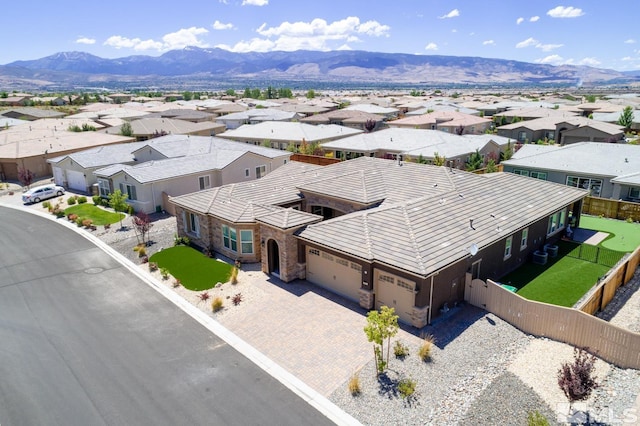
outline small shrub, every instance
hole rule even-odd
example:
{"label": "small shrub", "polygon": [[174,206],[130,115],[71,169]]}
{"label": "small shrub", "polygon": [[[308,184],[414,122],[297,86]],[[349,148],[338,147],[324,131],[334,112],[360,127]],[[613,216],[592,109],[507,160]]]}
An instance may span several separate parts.
{"label": "small shrub", "polygon": [[143,256],[141,259],[141,263],[144,264],[148,263],[149,261],[149,260],[148,256]]}
{"label": "small shrub", "polygon": [[130,216],[134,214],[135,213],[134,210],[133,206],[130,206],[129,204],[127,212]]}
{"label": "small shrub", "polygon": [[530,426],[549,426],[549,421],[537,410],[533,412],[529,412],[527,418],[527,425]]}
{"label": "small shrub", "polygon": [[180,237],[176,234],[174,234],[174,246],[183,245],[188,246],[190,243],[190,239],[186,236]]}
{"label": "small shrub", "polygon": [[101,196],[97,195],[93,196],[92,195],[92,200],[94,205],[98,206],[102,205],[102,200]]}
{"label": "small shrub", "polygon": [[71,196],[67,199],[67,203],[68,205],[72,205],[76,204],[76,196]]}
{"label": "small shrub", "polygon": [[423,341],[418,351],[418,356],[423,362],[427,362],[431,360],[433,343],[434,343],[434,338],[430,335],[423,337]]}
{"label": "small shrub", "polygon": [[409,355],[409,348],[400,341],[399,340],[395,342],[394,350],[394,354],[396,358],[403,359]]}
{"label": "small shrub", "polygon": [[[149,270],[153,272],[158,270],[158,264],[155,262],[149,262]],[[146,256],[140,256],[143,257],[148,257]]]}
{"label": "small shrub", "polygon": [[361,385],[359,377],[360,376],[356,373],[351,376],[348,382],[348,389],[351,395],[355,397],[356,396],[358,396],[361,392]]}
{"label": "small shrub", "polygon": [[83,204],[87,202],[87,197],[83,196],[78,196],[80,197],[76,197],[76,200],[78,204]]}
{"label": "small shrub", "polygon": [[589,398],[592,392],[600,386],[597,381],[597,377],[594,376],[596,358],[581,348],[574,348],[574,359],[572,363],[563,363],[557,374],[557,381],[559,386],[569,401],[570,405],[578,401],[583,401]]}
{"label": "small shrub", "polygon": [[238,269],[237,267],[233,267],[231,271],[230,280],[231,284],[234,285],[238,283]]}
{"label": "small shrub", "polygon": [[169,270],[165,267],[161,267],[160,270],[161,277],[165,280],[169,278]]}
{"label": "small shrub", "polygon": [[61,218],[65,216],[65,214],[63,210],[59,209],[54,209],[53,213],[57,218]]}
{"label": "small shrub", "polygon": [[416,385],[416,381],[410,378],[406,378],[399,381],[397,387],[398,391],[404,399],[412,396],[415,392]]}
{"label": "small shrub", "polygon": [[67,217],[69,221],[74,222],[78,219],[78,216],[76,214],[70,213]]}
{"label": "small shrub", "polygon": [[175,279],[173,283],[173,287],[176,288],[180,286],[181,285],[181,281],[179,279]]}
{"label": "small shrub", "polygon": [[42,207],[45,208],[50,209],[52,207],[50,202],[48,201],[43,201],[42,203]]}
{"label": "small shrub", "polygon": [[626,223],[633,223],[633,219],[632,217],[628,217],[626,220]]}
{"label": "small shrub", "polygon": [[83,224],[84,218],[77,217],[75,221],[76,225],[79,227],[83,226]]}
{"label": "small shrub", "polygon": [[105,224],[104,227],[105,231],[110,229],[111,225],[112,224]]}
{"label": "small shrub", "polygon": [[142,257],[147,255],[147,253],[145,247],[139,247],[138,252],[139,257]]}
{"label": "small shrub", "polygon": [[240,304],[242,302],[243,298],[242,294],[240,293],[238,293],[233,296],[232,301],[233,305],[236,306]]}
{"label": "small shrub", "polygon": [[92,226],[92,219],[85,219],[82,221],[82,225],[86,228],[88,228]]}
{"label": "small shrub", "polygon": [[224,303],[222,298],[218,296],[214,298],[211,304],[212,310],[213,312],[217,312],[221,310],[223,307],[223,305]]}
{"label": "small shrub", "polygon": [[206,302],[210,297],[209,293],[205,291],[205,292],[200,293],[198,296],[201,302]]}

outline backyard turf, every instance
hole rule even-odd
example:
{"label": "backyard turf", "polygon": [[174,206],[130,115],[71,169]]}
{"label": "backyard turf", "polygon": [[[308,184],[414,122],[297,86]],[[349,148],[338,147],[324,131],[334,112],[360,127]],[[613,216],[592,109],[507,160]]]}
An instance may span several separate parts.
{"label": "backyard turf", "polygon": [[118,222],[125,215],[122,213],[117,213],[108,211],[100,208],[92,204],[83,203],[83,204],[74,205],[69,207],[64,210],[65,215],[72,214],[76,214],[79,218],[90,219],[92,220],[93,225],[99,225],[112,224]]}
{"label": "backyard turf", "polygon": [[[549,258],[549,262],[545,265],[539,265],[531,263],[527,263],[515,271],[502,278],[500,282],[518,288],[517,294],[530,300],[534,300],[561,306],[571,307],[603,276],[609,271],[610,267],[568,256],[569,252],[576,250],[578,246],[574,243],[559,241],[559,252],[557,258]],[[619,252],[621,258],[623,253]]]}
{"label": "backyard turf", "polygon": [[580,219],[580,228],[595,230],[612,234],[599,244],[603,247],[618,251],[627,252],[633,252],[640,244],[640,223],[627,223],[626,221],[582,215]]}
{"label": "backyard turf", "polygon": [[155,262],[160,267],[167,268],[172,276],[180,280],[182,286],[190,290],[197,291],[206,290],[212,288],[219,282],[224,283],[228,281],[230,277],[232,266],[228,264],[206,256],[197,250],[187,246],[175,246],[160,251],[154,254],[149,258],[149,262]]}

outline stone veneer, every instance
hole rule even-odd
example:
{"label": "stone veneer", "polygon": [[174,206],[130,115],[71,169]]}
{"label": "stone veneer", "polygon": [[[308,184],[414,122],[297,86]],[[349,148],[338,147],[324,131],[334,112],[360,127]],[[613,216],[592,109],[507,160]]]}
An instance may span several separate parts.
{"label": "stone veneer", "polygon": [[430,307],[428,306],[422,307],[418,307],[414,306],[411,317],[411,322],[413,326],[417,328],[421,328],[427,325],[428,321],[428,315]]}
{"label": "stone veneer", "polygon": [[186,231],[186,225],[183,220],[183,212],[185,217],[192,212],[176,205],[176,216],[177,232],[178,236],[186,236],[195,244],[203,248],[210,248],[212,244],[212,239],[210,218],[208,216],[196,213],[198,217],[199,223],[200,233],[199,237]]}
{"label": "stone veneer", "polygon": [[374,307],[374,294],[372,290],[369,290],[361,288],[359,291],[359,304],[362,308],[369,309],[373,309]]}
{"label": "stone veneer", "polygon": [[296,279],[304,279],[306,272],[306,264],[299,259],[298,243],[298,239],[292,234],[301,227],[287,229],[285,230],[269,226],[265,224],[260,224],[259,231],[262,249],[261,260],[262,272],[269,274],[268,249],[267,249],[269,240],[275,240],[278,245],[280,265],[280,279],[285,282],[289,282]]}

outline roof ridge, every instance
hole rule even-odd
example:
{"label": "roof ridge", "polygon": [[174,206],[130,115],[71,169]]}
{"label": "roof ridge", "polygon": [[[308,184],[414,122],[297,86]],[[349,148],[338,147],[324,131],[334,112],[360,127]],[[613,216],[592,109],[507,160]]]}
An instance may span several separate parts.
{"label": "roof ridge", "polygon": [[366,212],[363,216],[363,234],[366,248],[369,259],[374,259],[371,240],[368,221],[368,215]]}
{"label": "roof ridge", "polygon": [[415,235],[408,212],[406,206],[402,206],[402,211],[405,221],[405,223],[409,232],[409,236],[416,256],[416,263],[422,274],[426,273],[425,263],[423,258],[422,258],[419,245],[416,239]]}

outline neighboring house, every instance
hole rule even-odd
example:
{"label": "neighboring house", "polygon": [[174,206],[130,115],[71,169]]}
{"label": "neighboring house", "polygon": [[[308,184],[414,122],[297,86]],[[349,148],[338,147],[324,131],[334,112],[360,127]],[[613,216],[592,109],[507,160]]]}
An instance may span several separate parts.
{"label": "neighboring house", "polygon": [[[611,124],[618,125],[618,122],[622,114],[621,112],[610,112],[608,113],[593,113],[592,117],[594,121],[599,121],[606,122]],[[630,129],[637,132],[640,130],[640,110],[633,110],[633,119],[631,124]]]}
{"label": "neighboring house", "polygon": [[464,168],[464,164],[470,155],[477,150],[484,156],[494,156],[498,158],[501,151],[505,149],[510,139],[492,135],[459,135],[433,130],[398,128],[390,128],[376,132],[361,134],[323,144],[323,150],[335,158],[344,159],[349,159],[363,156],[390,159],[403,159],[410,158],[414,160],[421,156],[428,161],[432,161],[437,153],[440,157],[444,156],[448,160],[456,162],[458,167]]}
{"label": "neighboring house", "polygon": [[5,117],[18,119],[32,121],[41,119],[54,118],[60,118],[65,116],[67,114],[50,109],[47,109],[31,107],[22,107],[20,108],[14,108],[2,111],[0,111],[0,115]]}
{"label": "neighboring house", "polygon": [[374,104],[358,103],[357,104],[353,104],[346,107],[345,110],[358,111],[379,115],[384,117],[387,119],[394,119],[399,115],[400,111],[398,108],[390,107],[385,107]]}
{"label": "neighboring house", "polygon": [[[132,142],[128,143],[97,147],[52,158],[48,160],[51,165],[55,183],[68,189],[80,192],[91,192],[89,188],[98,183],[94,172],[99,169],[114,164],[135,164],[137,160],[134,153],[137,149],[147,145],[147,142]],[[100,195],[107,196],[108,192]]]}
{"label": "neighboring house", "polygon": [[11,127],[21,125],[29,122],[27,120],[23,120],[12,118],[11,118],[0,116],[0,131],[9,129]]}
{"label": "neighboring house", "polygon": [[[225,130],[224,125],[210,121],[199,123],[192,123],[188,121],[166,118],[141,118],[130,122],[132,130],[132,135],[137,141],[141,141],[151,139],[155,137],[173,134],[180,135],[215,136]],[[116,126],[104,130],[105,133],[112,134],[120,134],[122,126]]]}
{"label": "neighboring house", "polygon": [[428,324],[443,311],[464,300],[464,277],[496,280],[528,261],[534,251],[559,240],[570,217],[577,223],[586,191],[505,173],[477,175],[449,168],[363,157],[323,167],[291,162],[258,181],[233,184],[172,198],[176,211],[178,235],[189,237],[193,243],[231,258],[247,262],[261,262],[262,272],[275,275],[285,282],[304,279],[341,295],[367,309],[378,308],[382,305],[393,306],[401,321],[419,328]]}
{"label": "neighboring house", "polygon": [[278,107],[275,107],[275,109],[291,112],[295,112],[299,114],[304,117],[306,117],[327,112],[333,108],[329,108],[305,103],[291,103],[289,104],[284,104]]}
{"label": "neighboring house", "polygon": [[167,203],[168,197],[180,195],[231,183],[248,181],[262,178],[288,162],[291,153],[273,149],[227,141],[218,138],[200,137],[190,137],[182,135],[174,135],[152,140],[141,145],[137,143],[131,153],[135,163],[130,162],[110,165],[94,171],[100,195],[106,197],[117,188],[128,195],[128,203],[137,211],[148,213],[162,210],[173,211],[171,206]]}
{"label": "neighboring house", "polygon": [[616,124],[605,123],[582,117],[577,117],[561,121],[556,124],[556,141],[562,145],[571,144],[584,141],[595,142],[617,142],[624,141],[624,128]]}
{"label": "neighboring house", "polygon": [[130,142],[133,138],[116,135],[108,135],[94,131],[75,132],[68,129],[72,126],[80,127],[84,124],[91,125],[100,128],[95,122],[89,120],[43,119],[12,127],[6,130],[0,131],[0,179],[7,180],[18,180],[18,170],[22,168],[30,171],[40,178],[52,175],[52,170],[48,160],[54,158],[95,147]]}
{"label": "neighboring house", "polygon": [[368,122],[375,122],[374,130],[386,127],[384,123],[386,119],[384,116],[377,114],[356,110],[339,109],[337,110],[333,110],[322,113],[309,116],[300,120],[301,122],[314,125],[325,124],[331,124],[343,126],[361,130],[365,130]]}
{"label": "neighboring house", "polygon": [[514,123],[515,120],[520,120],[525,121],[546,118],[556,119],[555,121],[557,122],[570,117],[575,117],[577,113],[565,110],[547,108],[540,105],[538,106],[532,106],[505,111],[500,113],[494,114],[493,118],[496,123],[501,124]]}
{"label": "neighboring house", "polygon": [[453,111],[436,111],[420,115],[416,115],[400,119],[386,122],[390,128],[406,128],[423,129],[438,130],[454,134],[483,134],[492,127],[492,120],[485,118]]}
{"label": "neighboring house", "polygon": [[123,107],[120,108],[110,105],[106,108],[97,110],[85,111],[69,116],[66,118],[83,119],[90,119],[98,121],[116,118],[129,121],[139,119],[149,115],[149,112],[138,109],[134,109]]}
{"label": "neighboring house", "polygon": [[297,122],[263,122],[252,125],[244,125],[236,129],[226,131],[218,135],[218,137],[239,142],[243,142],[256,145],[267,145],[272,148],[284,150],[288,149],[290,145],[299,148],[303,143],[312,144],[316,143],[320,144],[354,135],[363,132],[359,130],[337,125],[313,125]]}
{"label": "neighboring house", "polygon": [[510,160],[503,161],[504,171],[590,190],[591,195],[598,197],[635,201],[639,198],[640,184],[637,173],[640,169],[640,145],[585,142],[565,146],[523,145],[513,156]]}
{"label": "neighboring house", "polygon": [[151,113],[144,118],[168,118],[182,120],[194,123],[209,122],[213,121],[214,115],[210,113],[204,111],[200,111],[191,109],[186,109],[171,109],[159,112]]}
{"label": "neighboring house", "polygon": [[134,95],[122,93],[115,93],[117,94],[112,94],[107,96],[106,98],[111,102],[118,104],[126,103],[131,101]]}
{"label": "neighboring house", "polygon": [[276,121],[287,122],[299,120],[304,116],[296,112],[284,111],[278,109],[268,108],[259,108],[257,109],[251,109],[240,112],[227,114],[216,118],[215,121],[221,124],[225,125],[226,129],[235,129],[246,124],[255,124],[268,121]]}
{"label": "neighboring house", "polygon": [[497,134],[514,140],[520,143],[525,143],[536,142],[540,140],[552,141],[556,141],[556,125],[558,121],[558,117],[547,117],[515,122],[497,127]]}

